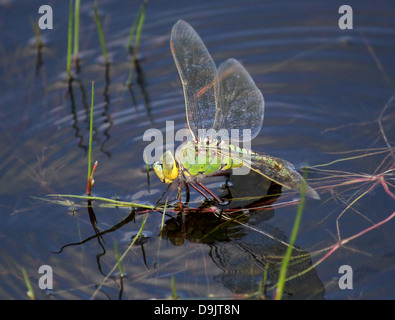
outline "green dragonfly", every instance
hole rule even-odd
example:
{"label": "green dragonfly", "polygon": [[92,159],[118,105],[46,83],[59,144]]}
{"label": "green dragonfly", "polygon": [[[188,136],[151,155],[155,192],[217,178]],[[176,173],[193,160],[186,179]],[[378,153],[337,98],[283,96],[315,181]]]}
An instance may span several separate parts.
{"label": "green dragonfly", "polygon": [[254,171],[285,188],[300,192],[305,185],[306,196],[319,200],[319,195],[314,189],[307,185],[303,177],[298,173],[293,165],[285,160],[262,153],[254,152],[246,148],[241,148],[228,142],[247,142],[257,136],[261,129],[264,116],[264,98],[246,69],[236,60],[232,58],[227,60],[220,65],[218,69],[203,42],[195,30],[186,21],[180,20],[172,27],[170,43],[171,51],[180,76],[183,87],[186,108],[187,122],[192,138],[178,147],[174,155],[169,151],[165,152],[159,160],[153,164],[153,168],[160,180],[168,184],[178,179],[180,192],[183,180],[187,188],[187,195],[189,200],[189,185],[194,188],[206,197],[212,197],[221,203],[221,200],[200,182],[202,177],[229,174],[229,170],[242,169]]}

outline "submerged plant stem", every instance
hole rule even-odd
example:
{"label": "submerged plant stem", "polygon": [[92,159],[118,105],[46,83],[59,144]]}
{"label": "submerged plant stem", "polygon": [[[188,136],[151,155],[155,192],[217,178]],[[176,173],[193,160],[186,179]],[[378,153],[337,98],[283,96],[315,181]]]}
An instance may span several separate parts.
{"label": "submerged plant stem", "polygon": [[35,298],[33,290],[29,279],[26,271],[25,268],[22,267],[22,271],[25,283],[28,289],[28,291],[26,293],[31,300],[34,300]]}
{"label": "submerged plant stem", "polygon": [[89,141],[88,160],[88,180],[91,175],[92,152],[92,145],[93,125],[93,119],[94,99],[94,81],[92,81],[91,98],[91,103],[90,118],[90,122]]}
{"label": "submerged plant stem", "polygon": [[295,219],[293,227],[291,234],[289,245],[287,248],[284,258],[283,258],[279,274],[279,278],[277,283],[277,287],[275,295],[275,300],[281,300],[284,287],[286,280],[286,275],[288,267],[291,257],[294,245],[298,232],[303,211],[305,200],[305,196],[307,187],[306,184],[302,184],[300,201]]}
{"label": "submerged plant stem", "polygon": [[80,0],[76,0],[75,4],[74,17],[74,53],[73,51],[74,60],[78,60],[79,48],[79,31],[80,11]]}
{"label": "submerged plant stem", "polygon": [[89,139],[88,160],[88,171],[87,186],[86,191],[87,195],[91,196],[91,190],[93,186],[94,182],[93,178],[95,169],[96,169],[97,165],[97,160],[95,163],[93,169],[91,169],[92,159],[92,146],[93,126],[93,119],[94,99],[94,81],[92,81],[91,105],[90,116],[90,124]]}
{"label": "submerged plant stem", "polygon": [[74,1],[70,0],[69,11],[69,17],[68,36],[68,40],[67,59],[67,74],[68,80],[71,80],[71,62],[72,42],[72,36],[73,16],[73,2]]}
{"label": "submerged plant stem", "polygon": [[144,4],[140,6],[133,23],[131,28],[129,34],[127,45],[127,49],[130,51],[132,49],[132,45],[131,44],[134,37],[136,33],[136,30],[139,20]]}
{"label": "submerged plant stem", "polygon": [[138,208],[153,209],[156,207],[152,205],[136,204],[138,203],[136,203],[121,201],[102,197],[90,196],[70,195],[60,194],[50,194],[47,196],[52,197],[60,197],[65,198],[65,197],[89,200],[94,200],[107,202],[111,203],[115,206],[121,206],[125,207]]}
{"label": "submerged plant stem", "polygon": [[121,277],[125,276],[124,275],[121,263],[119,256],[117,244],[115,240],[114,241],[114,247],[115,255],[118,267],[120,274]]}
{"label": "submerged plant stem", "polygon": [[97,7],[97,1],[95,1],[94,8],[94,13],[98,31],[99,36],[102,49],[104,58],[105,58],[105,62],[108,66],[109,63],[109,60],[107,52],[103,35],[102,30],[101,24]]}
{"label": "submerged plant stem", "polygon": [[145,224],[148,217],[148,215],[146,215],[143,220],[140,228],[137,234],[134,238],[133,240],[123,254],[118,260],[117,262],[103,280],[91,297],[91,299],[93,299],[99,291],[103,285],[115,270],[118,266],[118,261],[121,262],[133,246],[135,242],[141,235],[143,231],[144,227]]}
{"label": "submerged plant stem", "polygon": [[[136,65],[138,51],[140,43],[140,41],[142,30],[144,24],[146,12],[146,2],[145,0],[143,4],[140,8],[139,11],[140,15],[137,15],[136,20],[139,18],[139,22],[137,28],[135,39],[134,47],[132,57],[132,63],[131,68],[128,79],[126,84],[129,86],[132,82],[133,74],[135,67],[135,63]],[[133,36],[132,32],[129,37],[130,42]],[[133,25],[132,28],[131,32],[134,31]],[[130,44],[129,42],[128,45],[130,48]]]}

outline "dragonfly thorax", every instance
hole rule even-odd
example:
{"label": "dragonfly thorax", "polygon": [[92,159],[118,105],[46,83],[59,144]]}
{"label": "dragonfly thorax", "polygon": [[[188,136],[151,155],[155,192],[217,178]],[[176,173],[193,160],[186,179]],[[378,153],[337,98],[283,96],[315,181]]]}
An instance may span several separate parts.
{"label": "dragonfly thorax", "polygon": [[153,166],[154,170],[161,181],[170,184],[181,175],[183,177],[187,179],[195,179],[222,171],[225,171],[243,166],[243,155],[255,154],[251,151],[230,145],[223,142],[219,143],[215,141],[205,140],[201,140],[201,142],[187,141],[178,148],[174,156],[170,151],[165,152],[159,161],[155,162]]}

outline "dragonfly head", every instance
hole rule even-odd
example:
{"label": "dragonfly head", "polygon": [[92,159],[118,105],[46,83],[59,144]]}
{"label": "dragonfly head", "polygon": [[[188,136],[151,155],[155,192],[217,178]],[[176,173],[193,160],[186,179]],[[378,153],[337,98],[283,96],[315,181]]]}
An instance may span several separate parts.
{"label": "dragonfly head", "polygon": [[178,176],[178,169],[177,164],[171,152],[167,150],[162,156],[159,161],[157,161],[153,164],[153,168],[155,172],[161,181],[166,183],[169,184],[173,182]]}

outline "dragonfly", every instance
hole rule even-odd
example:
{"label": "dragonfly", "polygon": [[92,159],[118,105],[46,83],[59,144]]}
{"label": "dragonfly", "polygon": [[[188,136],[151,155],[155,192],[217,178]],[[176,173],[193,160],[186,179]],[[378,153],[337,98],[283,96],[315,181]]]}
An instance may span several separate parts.
{"label": "dragonfly", "polygon": [[171,184],[177,179],[179,183],[179,199],[181,194],[182,181],[187,188],[187,196],[189,200],[189,185],[209,199],[214,197],[219,203],[223,202],[216,195],[201,182],[203,177],[222,175],[229,175],[231,170],[249,169],[245,172],[253,171],[288,190],[300,192],[304,190],[306,196],[316,199],[320,198],[317,192],[311,187],[307,185],[306,181],[290,162],[264,153],[255,152],[248,148],[242,148],[229,142],[248,142],[258,135],[262,127],[264,116],[264,97],[248,72],[237,59],[231,58],[225,61],[217,68],[203,41],[190,24],[180,19],[173,26],[170,39],[170,48],[181,80],[185,100],[187,124],[192,137],[178,147],[174,155],[168,150],[152,165],[156,174],[163,183]]}

